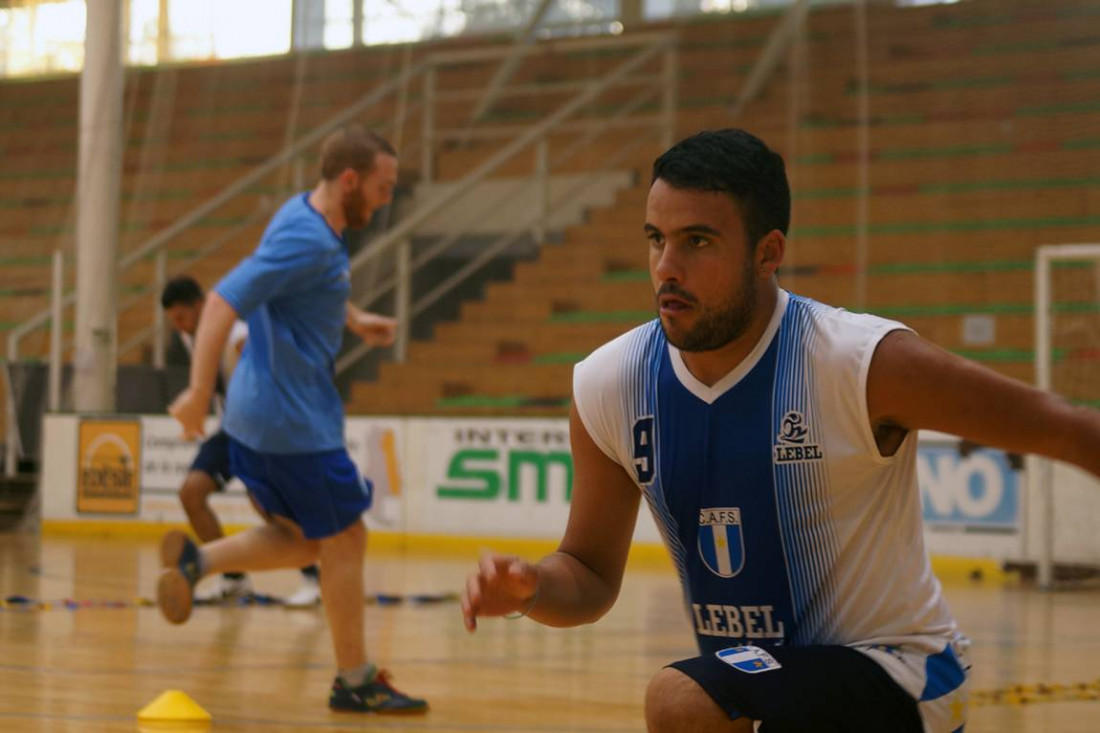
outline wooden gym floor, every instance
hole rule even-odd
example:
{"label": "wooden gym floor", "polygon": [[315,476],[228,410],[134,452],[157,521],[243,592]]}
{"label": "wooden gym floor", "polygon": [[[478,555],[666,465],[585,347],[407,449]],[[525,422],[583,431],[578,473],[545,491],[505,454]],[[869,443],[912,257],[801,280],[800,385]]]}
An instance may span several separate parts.
{"label": "wooden gym floor", "polygon": [[[693,644],[671,567],[651,562],[632,564],[617,607],[598,625],[570,630],[548,629],[526,621],[487,620],[474,636],[463,631],[457,603],[374,605],[367,608],[367,639],[373,657],[393,672],[397,687],[429,699],[432,709],[426,717],[402,718],[331,714],[324,703],[334,670],[326,623],[321,610],[291,611],[276,607],[198,608],[188,625],[173,628],[136,599],[151,596],[158,566],[154,540],[61,538],[0,534],[0,600],[16,595],[44,601],[74,599],[91,603],[76,610],[57,604],[31,610],[6,603],[0,611],[0,731],[99,732],[140,730],[135,713],[165,690],[183,690],[213,715],[213,732],[381,730],[516,733],[643,731],[642,700],[647,680],[663,663],[693,654]],[[971,711],[968,733],[1051,731],[1081,733],[1100,731],[1100,592],[1095,588],[1044,594],[1019,583],[959,579],[946,581],[948,598],[964,629],[972,637],[973,689],[980,694]],[[367,556],[367,594],[435,594],[458,590],[477,553],[437,557],[382,551]],[[256,590],[277,595],[292,592],[298,579],[293,571],[254,575]]]}

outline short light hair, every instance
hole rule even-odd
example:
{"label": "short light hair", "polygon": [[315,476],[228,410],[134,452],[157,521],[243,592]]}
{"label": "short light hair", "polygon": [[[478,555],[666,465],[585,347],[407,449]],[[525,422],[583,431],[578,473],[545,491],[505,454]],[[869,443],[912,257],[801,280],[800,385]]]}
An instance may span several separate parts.
{"label": "short light hair", "polygon": [[359,124],[351,124],[339,129],[328,136],[321,145],[321,175],[324,180],[329,181],[336,179],[347,169],[351,169],[361,174],[366,174],[373,169],[376,156],[382,154],[396,157],[396,152],[392,145],[383,137]]}

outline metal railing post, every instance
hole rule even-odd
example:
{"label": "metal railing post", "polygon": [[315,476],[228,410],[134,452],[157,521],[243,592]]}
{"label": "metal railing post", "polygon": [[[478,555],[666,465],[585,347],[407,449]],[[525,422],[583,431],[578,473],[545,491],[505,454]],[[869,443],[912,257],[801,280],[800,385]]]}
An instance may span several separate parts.
{"label": "metal railing post", "polygon": [[[224,188],[219,193],[193,208],[161,231],[119,258],[116,268],[121,273],[161,249],[181,233],[187,230],[235,197],[246,193],[270,174],[322,141],[328,134],[351,121],[360,118],[364,112],[392,93],[427,67],[427,63],[420,63],[416,67],[402,72],[368,93],[308,132]],[[49,322],[50,310],[46,308],[31,316],[15,328],[9,336],[20,338],[30,332],[43,327]],[[64,300],[65,305],[75,302],[75,293],[69,293]],[[149,338],[152,329],[146,329],[144,338]]]}
{"label": "metal railing post", "polygon": [[535,147],[535,206],[537,217],[533,232],[533,236],[537,245],[542,246],[546,241],[548,208],[549,204],[549,157],[547,136],[542,136],[538,141]]}
{"label": "metal railing post", "polygon": [[304,190],[306,186],[305,180],[306,180],[305,172],[306,162],[303,156],[299,155],[294,158],[291,164],[291,190],[286,194],[289,195]]}
{"label": "metal railing post", "polygon": [[155,261],[155,287],[153,295],[154,305],[153,327],[154,331],[153,364],[156,369],[161,369],[165,368],[166,350],[166,334],[164,313],[160,305],[160,296],[167,282],[167,250],[161,249],[157,253]]}
{"label": "metal railing post", "polygon": [[794,0],[774,27],[764,48],[758,56],[735,101],[731,108],[731,118],[735,119],[739,117],[749,102],[753,100],[764,87],[771,74],[778,65],[784,50],[796,34],[810,8],[810,0]]}
{"label": "metal railing post", "polygon": [[433,178],[434,123],[435,103],[436,71],[435,66],[429,66],[424,73],[424,77],[421,143],[421,170],[420,183],[430,183]]}
{"label": "metal railing post", "polygon": [[662,99],[662,145],[664,149],[670,148],[676,141],[676,120],[678,101],[679,70],[677,44],[671,42],[665,52],[662,71],[664,80]]}
{"label": "metal railing post", "polygon": [[497,149],[495,153],[464,176],[458,184],[441,190],[423,205],[416,208],[395,227],[377,238],[352,258],[351,269],[353,273],[370,260],[389,250],[402,238],[410,236],[415,229],[430,216],[461,196],[520,151],[535,143],[537,139],[596,98],[605,90],[620,82],[630,74],[664,50],[665,42],[661,41],[647,48],[615,69],[600,81],[559,108],[553,113],[511,142]]}
{"label": "metal railing post", "polygon": [[[523,127],[517,138],[501,146],[454,185],[444,186],[421,205],[416,207],[393,228],[376,238],[352,258],[350,269],[354,272],[402,245],[421,223],[458,199],[525,148],[543,145],[551,131],[565,129],[564,121],[607,89],[620,84],[636,84],[642,79],[631,75],[650,61],[660,63],[668,46],[676,42],[675,36],[665,33],[634,36],[633,44],[642,46],[637,55],[624,62],[599,80],[580,86],[579,94],[535,125]],[[480,248],[476,256],[405,308],[406,296],[395,296],[398,320],[406,324],[495,256],[538,227],[561,209],[564,199],[575,201],[577,194],[587,190],[588,184],[579,186],[562,197],[555,197],[547,190],[545,209],[530,204],[524,207],[522,220],[491,244]],[[635,112],[645,103],[668,92],[663,72],[644,76],[651,88],[626,104],[608,121],[594,123],[560,149],[555,146],[553,161],[547,156],[547,175],[575,155],[618,120]],[[665,132],[665,117],[654,115],[643,120],[654,129],[650,134],[631,135],[632,142],[602,164],[601,171],[610,169]],[[411,260],[410,271],[415,271],[457,242],[465,231],[459,226],[420,251]],[[397,253],[395,272],[370,292],[355,299],[358,305],[365,308],[409,280],[396,270],[404,267]],[[484,49],[433,55],[435,62],[465,63],[490,57]],[[370,350],[363,344],[358,344],[341,356],[336,363],[336,373],[341,374]],[[492,204],[499,208],[503,203],[530,193],[530,187],[513,186]],[[587,39],[573,45],[590,48],[609,44],[605,39]],[[445,129],[432,134],[442,140],[449,134]],[[457,98],[449,92],[440,92],[437,98]],[[671,95],[669,109],[675,109],[675,95]],[[675,57],[671,69],[675,73]]]}
{"label": "metal railing post", "polygon": [[21,333],[17,330],[10,333],[7,340],[6,361],[4,368],[5,386],[7,391],[6,396],[6,410],[5,473],[9,478],[16,475],[18,458],[21,451],[21,437],[19,433],[18,418],[15,400],[14,388],[11,377],[11,369],[18,359],[19,342],[21,337]]}
{"label": "metal railing post", "polygon": [[497,98],[514,74],[522,60],[522,49],[533,44],[536,33],[552,4],[553,0],[539,0],[538,4],[533,10],[524,27],[516,33],[514,43],[508,55],[501,62],[471,117],[467,130],[485,118],[490,111]]}
{"label": "metal railing post", "polygon": [[[1051,331],[1051,262],[1050,249],[1040,247],[1036,255],[1034,273],[1035,310],[1034,315],[1036,386],[1041,390],[1049,392],[1052,388]],[[1053,461],[1047,458],[1038,458],[1032,463],[1039,466],[1038,525],[1040,529],[1038,541],[1037,578],[1039,587],[1044,590],[1052,590],[1054,583],[1054,532]]]}
{"label": "metal railing post", "polygon": [[868,278],[867,274],[870,258],[869,220],[870,156],[869,45],[866,0],[856,0],[853,4],[855,16],[856,93],[857,190],[855,220],[856,267],[853,300],[854,310],[864,310],[867,300]]}
{"label": "metal railing post", "polygon": [[61,403],[62,352],[64,280],[64,256],[60,250],[55,250],[52,257],[51,320],[48,384],[48,408],[50,412],[59,412]]}
{"label": "metal railing post", "polygon": [[405,363],[407,355],[410,327],[412,292],[411,239],[405,238],[399,242],[396,248],[396,271],[395,316],[397,323],[396,336],[393,355],[395,363]]}

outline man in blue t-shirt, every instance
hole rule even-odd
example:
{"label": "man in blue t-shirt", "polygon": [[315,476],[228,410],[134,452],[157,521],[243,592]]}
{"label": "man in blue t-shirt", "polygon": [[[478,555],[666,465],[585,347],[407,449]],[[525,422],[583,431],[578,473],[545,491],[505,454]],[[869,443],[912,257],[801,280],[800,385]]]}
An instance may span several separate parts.
{"label": "man in blue t-shirt", "polygon": [[[221,525],[209,502],[209,497],[216,492],[222,492],[232,477],[229,454],[229,437],[220,429],[202,443],[179,491],[179,497],[193,531],[203,542],[211,542],[224,536]],[[161,294],[161,305],[185,353],[186,365],[190,365],[196,331],[206,297],[200,284],[189,275],[180,275],[168,281]],[[224,349],[215,390],[216,411],[220,418],[223,411],[225,388],[238,361],[248,335],[246,323],[238,320],[233,327]],[[217,577],[217,582],[204,593],[195,594],[195,602],[216,603],[250,597],[253,592],[248,575],[228,572]],[[301,569],[302,585],[283,602],[288,608],[306,608],[320,604],[319,571],[314,564]]]}
{"label": "man in blue t-shirt", "polygon": [[313,190],[293,197],[274,215],[254,253],[228,274],[208,296],[196,335],[189,388],[169,408],[189,436],[201,436],[217,375],[219,356],[236,319],[247,319],[250,335],[228,388],[223,429],[228,434],[231,467],[267,520],[265,525],[197,547],[183,532],[172,531],[162,539],[162,570],[157,589],[158,605],[168,621],[181,624],[191,615],[194,585],[204,574],[298,567],[321,561],[321,597],[330,623],[338,668],[328,704],[335,710],[384,713],[426,712],[427,702],[401,693],[389,685],[388,676],[367,660],[364,640],[363,561],[367,533],[360,516],[371,503],[371,492],[345,450],[343,406],[332,376],[345,325],[369,345],[389,345],[394,341],[394,320],[365,312],[348,302],[351,280],[344,231],[365,227],[375,210],[391,202],[397,175],[396,152],[385,139],[355,124],[329,135],[321,149],[321,179]]}

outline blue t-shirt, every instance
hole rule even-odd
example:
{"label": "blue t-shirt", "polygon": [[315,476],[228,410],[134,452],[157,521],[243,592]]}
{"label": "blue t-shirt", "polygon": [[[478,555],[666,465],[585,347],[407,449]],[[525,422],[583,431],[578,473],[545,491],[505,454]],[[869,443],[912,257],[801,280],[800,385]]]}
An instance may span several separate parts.
{"label": "blue t-shirt", "polygon": [[305,193],[286,202],[271,220],[255,252],[227,275],[215,289],[249,325],[249,338],[228,390],[223,428],[231,437],[260,453],[297,454],[330,450],[344,447],[344,407],[334,383],[334,362],[341,344],[350,287],[349,260],[344,241],[309,203]]}

